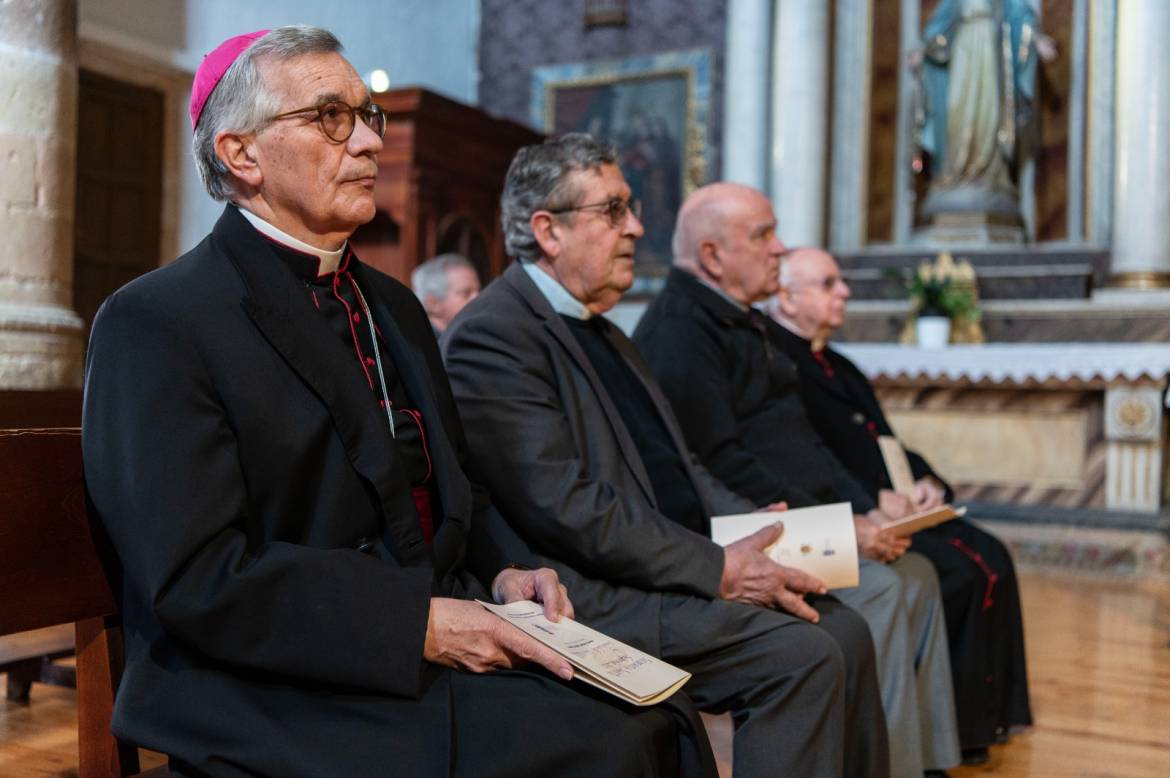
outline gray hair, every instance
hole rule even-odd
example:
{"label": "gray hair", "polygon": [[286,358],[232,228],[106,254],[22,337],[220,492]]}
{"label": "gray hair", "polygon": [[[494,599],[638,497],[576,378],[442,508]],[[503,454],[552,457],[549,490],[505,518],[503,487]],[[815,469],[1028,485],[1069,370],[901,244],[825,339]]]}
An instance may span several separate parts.
{"label": "gray hair", "polygon": [[539,210],[570,207],[577,204],[580,193],[568,180],[572,173],[583,170],[597,171],[604,165],[617,165],[617,151],[611,144],[600,142],[585,133],[571,133],[545,143],[523,147],[516,154],[508,170],[501,200],[501,218],[507,253],[522,261],[533,262],[541,258],[540,248],[533,234],[530,222],[533,213]]}
{"label": "gray hair", "polygon": [[278,99],[265,82],[256,61],[265,57],[286,60],[306,55],[336,53],[342,50],[341,44],[333,34],[324,29],[305,25],[296,25],[274,29],[248,46],[228,68],[204,105],[192,138],[192,151],[199,175],[210,196],[217,201],[230,200],[234,193],[233,175],[215,152],[215,137],[222,132],[246,134],[259,131],[273,114],[279,111]]}
{"label": "gray hair", "polygon": [[411,276],[411,287],[420,301],[425,300],[428,296],[440,301],[446,298],[448,291],[448,285],[447,270],[455,268],[466,268],[474,273],[475,269],[471,262],[461,254],[455,253],[445,253],[432,258],[416,267]]}

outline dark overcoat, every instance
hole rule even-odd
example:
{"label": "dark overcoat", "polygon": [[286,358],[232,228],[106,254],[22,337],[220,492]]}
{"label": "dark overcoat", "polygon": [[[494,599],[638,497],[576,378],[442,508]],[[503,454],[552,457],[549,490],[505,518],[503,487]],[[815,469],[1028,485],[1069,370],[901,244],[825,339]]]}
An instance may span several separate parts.
{"label": "dark overcoat", "polygon": [[761,314],[740,308],[687,272],[674,267],[663,290],[647,308],[632,338],[645,358],[680,420],[689,446],[720,480],[737,492],[761,503],[784,499],[794,508],[841,500],[851,501],[857,514],[875,507],[872,498],[860,487],[823,442],[808,421],[796,389],[796,370],[790,359],[770,343]]}

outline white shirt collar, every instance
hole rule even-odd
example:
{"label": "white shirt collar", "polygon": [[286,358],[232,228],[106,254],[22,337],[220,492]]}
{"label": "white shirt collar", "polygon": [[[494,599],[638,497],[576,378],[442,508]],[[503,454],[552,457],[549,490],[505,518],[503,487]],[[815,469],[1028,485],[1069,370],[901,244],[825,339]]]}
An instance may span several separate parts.
{"label": "white shirt collar", "polygon": [[532,262],[522,261],[521,266],[533,281],[539,290],[547,300],[556,313],[580,320],[587,320],[595,316],[587,307],[569,293],[556,279]]}
{"label": "white shirt collar", "polygon": [[340,266],[346,245],[335,251],[329,251],[312,246],[286,233],[260,217],[237,205],[237,209],[254,228],[271,239],[277,242],[307,254],[318,256],[322,266],[335,268]]}

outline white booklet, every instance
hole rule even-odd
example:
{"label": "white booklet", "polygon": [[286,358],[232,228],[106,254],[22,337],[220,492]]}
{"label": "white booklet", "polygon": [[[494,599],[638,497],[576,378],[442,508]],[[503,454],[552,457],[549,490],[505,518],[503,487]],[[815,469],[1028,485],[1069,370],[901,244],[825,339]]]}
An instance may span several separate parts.
{"label": "white booklet", "polygon": [[568,618],[553,622],[547,619],[540,604],[529,601],[518,601],[502,605],[476,600],[484,607],[536,639],[569,661],[575,669],[574,677],[635,705],[643,706],[656,704],[670,697],[690,679],[692,674]]}
{"label": "white booklet", "polygon": [[830,589],[853,587],[859,584],[859,567],[856,535],[851,504],[844,502],[778,512],[767,512],[711,517],[712,540],[725,546],[776,522],[781,522],[784,526],[780,539],[767,550],[772,559],[782,565],[799,569],[818,577]]}
{"label": "white booklet", "polygon": [[879,448],[892,486],[894,491],[905,496],[912,496],[914,488],[914,479],[907,455],[904,448],[898,440],[892,436],[883,435],[878,438]]}

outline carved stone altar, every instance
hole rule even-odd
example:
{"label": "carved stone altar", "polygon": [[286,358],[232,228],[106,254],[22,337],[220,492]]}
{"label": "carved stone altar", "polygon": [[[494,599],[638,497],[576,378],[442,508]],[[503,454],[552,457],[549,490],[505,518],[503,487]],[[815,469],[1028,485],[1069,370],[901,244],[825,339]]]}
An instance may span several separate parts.
{"label": "carved stone altar", "polygon": [[1164,399],[1170,371],[1170,345],[1121,343],[990,344],[929,351],[889,344],[847,343],[834,345],[858,364],[874,382],[895,430],[907,445],[924,453],[939,472],[954,483],[959,500],[987,503],[1158,513],[1166,502],[1166,428]]}

